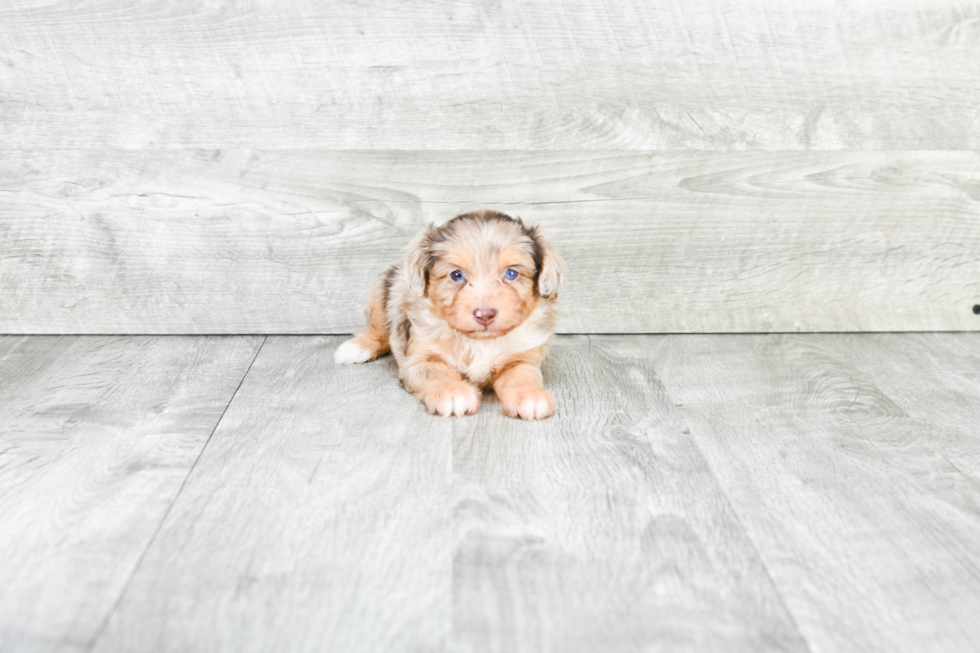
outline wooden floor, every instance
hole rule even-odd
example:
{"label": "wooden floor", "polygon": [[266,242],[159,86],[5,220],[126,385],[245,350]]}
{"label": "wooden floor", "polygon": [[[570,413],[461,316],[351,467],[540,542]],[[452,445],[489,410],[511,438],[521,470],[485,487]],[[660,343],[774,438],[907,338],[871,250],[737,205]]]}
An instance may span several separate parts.
{"label": "wooden floor", "polygon": [[531,424],[505,418],[491,396],[476,417],[448,420],[431,417],[398,384],[391,359],[349,368],[331,363],[341,336],[140,337],[5,336],[0,344],[0,651],[387,651],[980,651],[980,333],[837,335],[565,336],[558,338],[545,378],[560,402],[555,418]]}

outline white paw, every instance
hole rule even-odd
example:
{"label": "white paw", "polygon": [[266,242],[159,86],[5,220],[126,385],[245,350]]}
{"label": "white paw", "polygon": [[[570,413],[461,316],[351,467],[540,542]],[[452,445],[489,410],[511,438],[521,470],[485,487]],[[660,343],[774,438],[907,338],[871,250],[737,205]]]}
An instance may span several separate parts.
{"label": "white paw", "polygon": [[479,409],[481,396],[480,391],[473,386],[463,382],[441,385],[424,393],[422,400],[430,414],[437,414],[443,417],[460,416],[476,413]]}
{"label": "white paw", "polygon": [[505,393],[503,397],[500,397],[503,411],[507,416],[520,418],[526,420],[536,420],[550,417],[555,412],[556,402],[554,396],[549,392],[542,389],[526,389],[509,393]]}
{"label": "white paw", "polygon": [[371,352],[356,344],[354,340],[349,340],[340,345],[334,355],[334,361],[338,364],[345,364],[363,363],[369,360],[373,357]]}

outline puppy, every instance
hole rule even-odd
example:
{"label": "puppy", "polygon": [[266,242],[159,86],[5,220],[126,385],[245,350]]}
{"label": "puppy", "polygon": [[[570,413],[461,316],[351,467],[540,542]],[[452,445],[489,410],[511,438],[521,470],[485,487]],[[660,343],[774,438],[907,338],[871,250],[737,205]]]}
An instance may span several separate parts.
{"label": "puppy", "polygon": [[390,265],[374,284],[368,301],[367,327],[337,349],[335,360],[339,364],[361,363],[392,352],[398,365],[400,378],[407,390],[420,399],[430,413],[445,416],[475,414],[479,409],[482,389],[493,387],[506,415],[531,420],[547,418],[555,412],[555,397],[544,389],[541,370],[551,341],[556,318],[556,301],[564,270],[563,259],[535,228],[500,212],[482,211],[460,215],[438,227],[430,224],[409,247],[404,261]]}

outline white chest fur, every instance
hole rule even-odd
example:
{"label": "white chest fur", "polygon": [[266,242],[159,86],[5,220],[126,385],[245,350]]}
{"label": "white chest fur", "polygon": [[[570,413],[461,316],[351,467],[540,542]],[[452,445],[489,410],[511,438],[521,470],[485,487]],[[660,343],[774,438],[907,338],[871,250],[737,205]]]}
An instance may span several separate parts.
{"label": "white chest fur", "polygon": [[453,360],[447,361],[473,382],[482,383],[488,379],[493,368],[497,363],[516,354],[538,347],[549,341],[550,333],[537,330],[526,322],[505,335],[495,339],[482,341],[463,337],[457,340],[457,345],[452,352]]}
{"label": "white chest fur", "polygon": [[512,356],[545,345],[552,337],[550,307],[542,306],[537,309],[521,324],[506,334],[497,338],[485,340],[472,339],[452,330],[445,322],[436,318],[428,310],[422,311],[419,335],[431,342],[440,342],[439,352],[445,359],[447,363],[461,372],[471,381],[479,384],[487,381],[495,365]]}

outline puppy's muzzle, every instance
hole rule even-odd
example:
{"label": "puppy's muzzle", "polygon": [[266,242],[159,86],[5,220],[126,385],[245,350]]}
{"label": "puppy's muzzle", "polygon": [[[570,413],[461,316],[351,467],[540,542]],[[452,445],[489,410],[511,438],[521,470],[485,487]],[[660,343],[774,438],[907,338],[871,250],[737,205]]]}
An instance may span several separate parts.
{"label": "puppy's muzzle", "polygon": [[473,313],[474,319],[480,324],[484,326],[489,326],[494,320],[497,314],[497,310],[493,308],[477,308]]}

